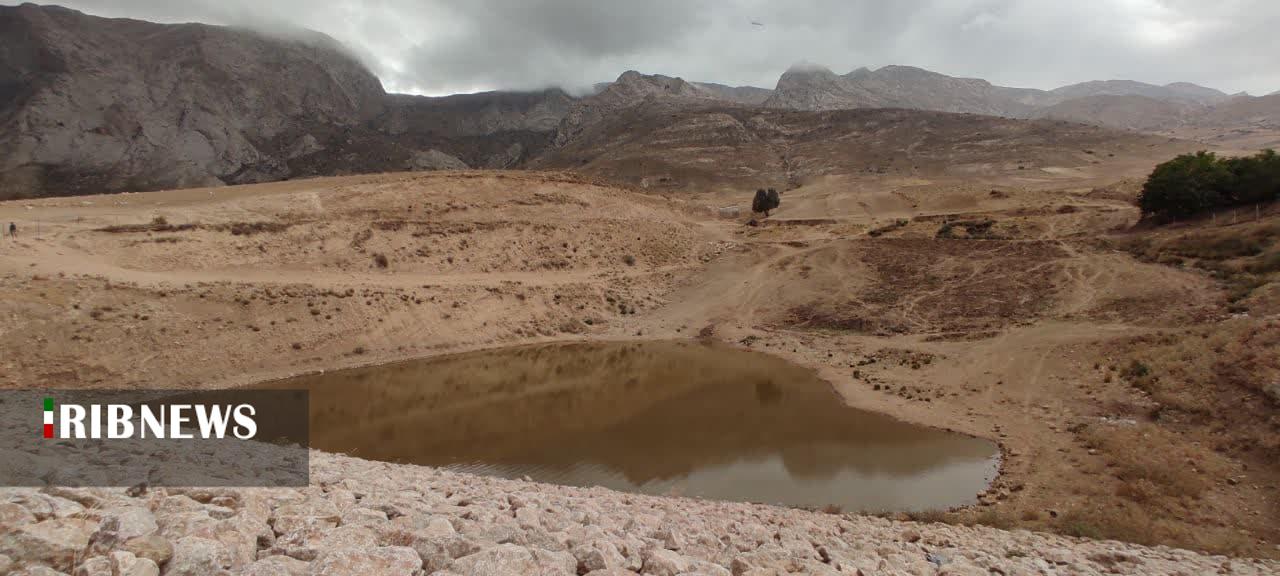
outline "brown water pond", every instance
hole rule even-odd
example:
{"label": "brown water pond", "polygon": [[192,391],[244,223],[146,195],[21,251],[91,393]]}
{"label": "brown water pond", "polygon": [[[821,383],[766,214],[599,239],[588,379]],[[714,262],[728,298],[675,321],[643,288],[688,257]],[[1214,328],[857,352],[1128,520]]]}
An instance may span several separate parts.
{"label": "brown water pond", "polygon": [[988,441],[910,424],[846,406],[830,386],[806,369],[765,354],[690,342],[650,342],[553,344],[484,351],[299,377],[267,385],[310,390],[311,446],[325,451],[346,453],[367,459],[434,466],[457,471],[577,486],[600,486],[634,492],[865,511],[922,510],[972,503],[998,471],[998,449]]}

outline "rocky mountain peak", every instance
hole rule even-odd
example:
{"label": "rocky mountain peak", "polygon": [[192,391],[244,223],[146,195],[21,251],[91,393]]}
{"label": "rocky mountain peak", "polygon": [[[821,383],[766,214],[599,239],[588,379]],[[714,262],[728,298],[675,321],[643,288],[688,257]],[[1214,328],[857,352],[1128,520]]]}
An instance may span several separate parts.
{"label": "rocky mountain peak", "polygon": [[574,102],[568,113],[561,122],[556,137],[556,145],[563,145],[582,131],[583,127],[599,122],[604,118],[621,110],[651,100],[672,103],[707,103],[721,100],[715,92],[699,87],[680,78],[661,75],[648,75],[633,70],[622,73],[615,82],[609,84],[595,94]]}

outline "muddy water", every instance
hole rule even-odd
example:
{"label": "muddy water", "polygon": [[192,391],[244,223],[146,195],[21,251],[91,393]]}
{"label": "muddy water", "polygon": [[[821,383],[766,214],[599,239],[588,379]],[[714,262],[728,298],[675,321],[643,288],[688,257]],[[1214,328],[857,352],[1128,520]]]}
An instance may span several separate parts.
{"label": "muddy water", "polygon": [[846,407],[830,387],[807,370],[764,354],[687,342],[556,344],[496,350],[302,377],[271,385],[310,389],[312,446],[375,460],[422,464],[475,473],[578,486],[601,486],[633,492],[820,507],[834,505],[846,510],[919,510],[971,503],[996,472],[997,449],[987,441],[903,423],[884,416]]}

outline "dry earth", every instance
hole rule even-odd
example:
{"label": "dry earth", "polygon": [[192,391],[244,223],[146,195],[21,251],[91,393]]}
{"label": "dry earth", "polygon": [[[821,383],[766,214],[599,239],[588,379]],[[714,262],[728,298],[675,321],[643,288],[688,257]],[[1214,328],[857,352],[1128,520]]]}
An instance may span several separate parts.
{"label": "dry earth", "polygon": [[[920,515],[916,519],[1036,530],[1255,557],[1280,557],[1280,478],[1275,401],[1267,386],[1280,380],[1275,354],[1275,289],[1250,296],[1256,315],[1229,312],[1228,286],[1200,270],[1144,261],[1099,238],[1123,237],[1138,215],[1129,200],[1150,158],[1128,157],[1107,164],[925,177],[870,173],[813,177],[783,195],[782,208],[761,222],[719,218],[718,208],[749,202],[747,191],[664,197],[593,183],[564,173],[471,172],[340,177],[235,187],[0,203],[0,222],[16,221],[21,235],[0,245],[0,387],[225,387],[302,373],[480,348],[554,340],[702,337],[773,353],[819,371],[852,405],[996,440],[1004,450],[1003,474],[974,508]],[[319,455],[315,487],[281,495],[226,494],[222,507],[274,518],[286,501],[344,500],[321,526],[352,525],[351,529],[300,531],[274,524],[272,539],[347,538],[360,542],[357,562],[422,563],[464,574],[511,559],[511,573],[593,569],[575,551],[592,513],[639,518],[603,526],[625,561],[604,568],[741,573],[752,567],[806,573],[831,568],[852,573],[1006,573],[1275,573],[1275,563],[1227,560],[1179,551],[992,530],[695,501],[658,499],[472,478]],[[1255,407],[1234,421],[1221,411],[1190,420],[1160,418],[1164,387],[1236,358],[1253,362],[1230,400]],[[354,477],[366,486],[359,502],[388,502],[419,535],[397,537],[348,519]],[[418,539],[469,529],[488,532],[435,566]],[[1151,365],[1164,384],[1144,384],[1129,362],[1168,347],[1169,365]],[[744,529],[768,542],[765,564],[751,564],[751,546],[733,539]],[[260,539],[233,567],[283,550]],[[277,573],[318,569],[314,554],[302,568],[280,559]],[[162,493],[139,504],[159,515],[169,500]],[[546,532],[498,535],[523,520]],[[516,505],[507,492],[528,493],[535,506]],[[666,521],[687,536],[652,535]],[[162,528],[180,545],[183,523]],[[659,511],[652,523],[639,514],[646,506]],[[182,500],[196,515],[215,513]],[[929,562],[932,551],[956,562]],[[97,495],[120,506],[121,495]],[[600,557],[618,558],[602,543]]]}

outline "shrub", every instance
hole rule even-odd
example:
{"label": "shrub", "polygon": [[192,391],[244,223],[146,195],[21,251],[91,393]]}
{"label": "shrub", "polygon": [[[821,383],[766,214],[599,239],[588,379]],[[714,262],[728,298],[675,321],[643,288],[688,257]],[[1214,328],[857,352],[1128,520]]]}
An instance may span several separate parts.
{"label": "shrub", "polygon": [[388,258],[384,254],[380,253],[375,253],[373,256],[373,260],[378,268],[387,268],[389,264]]}
{"label": "shrub", "polygon": [[1163,215],[1176,219],[1190,216],[1223,204],[1222,191],[1228,188],[1231,173],[1215,154],[1202,151],[1195,154],[1184,154],[1157,166],[1147,180],[1139,198],[1139,205],[1143,213]]}
{"label": "shrub", "polygon": [[1232,204],[1252,204],[1276,200],[1280,190],[1280,157],[1274,150],[1268,149],[1254,156],[1230,158],[1223,161],[1233,178],[1231,193]]}
{"label": "shrub", "polygon": [[764,213],[767,218],[770,211],[777,208],[780,204],[780,197],[775,189],[771,188],[767,190],[763,189],[757,190],[753,199],[752,206],[752,211],[756,213]]}
{"label": "shrub", "polygon": [[1273,150],[1267,149],[1253,156],[1221,158],[1212,153],[1203,151],[1181,155],[1156,167],[1148,178],[1139,197],[1139,206],[1144,214],[1179,219],[1217,208],[1274,201],[1280,196],[1280,156]]}

